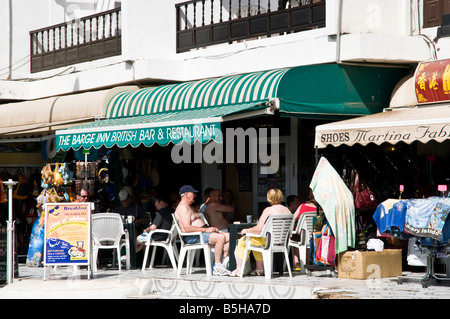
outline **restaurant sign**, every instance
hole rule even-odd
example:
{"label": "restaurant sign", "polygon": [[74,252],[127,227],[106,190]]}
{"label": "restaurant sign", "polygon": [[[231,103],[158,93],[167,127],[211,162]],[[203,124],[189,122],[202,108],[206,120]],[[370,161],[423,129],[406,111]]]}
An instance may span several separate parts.
{"label": "restaurant sign", "polygon": [[450,59],[445,59],[429,62],[423,62],[418,65],[415,75],[415,92],[418,103],[429,103],[449,101],[450,99]]}
{"label": "restaurant sign", "polygon": [[90,221],[91,217],[90,203],[47,203],[45,206],[45,219],[44,232],[45,236],[44,247],[44,265],[88,265],[90,260],[91,240],[90,229],[91,231],[91,225]]}
{"label": "restaurant sign", "polygon": [[222,140],[222,135],[220,122],[215,122],[190,123],[182,125],[169,125],[165,126],[149,125],[124,125],[113,127],[109,126],[101,127],[87,127],[82,129],[72,130],[62,130],[57,132],[56,137],[57,148],[66,151],[71,148],[78,149],[81,147],[88,149],[92,146],[97,149],[102,146],[109,148],[115,145],[122,147],[129,145],[136,147],[142,144],[149,147],[155,143],[164,146],[171,142],[177,144],[184,141],[192,144],[196,141],[206,143],[212,139],[221,144]]}

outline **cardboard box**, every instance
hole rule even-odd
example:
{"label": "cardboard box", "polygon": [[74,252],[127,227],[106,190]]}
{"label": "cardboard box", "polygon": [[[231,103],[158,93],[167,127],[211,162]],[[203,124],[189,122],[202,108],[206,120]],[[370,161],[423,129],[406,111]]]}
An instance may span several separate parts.
{"label": "cardboard box", "polygon": [[379,252],[375,251],[366,251],[362,252],[358,251],[347,251],[338,255],[338,263],[337,267],[338,273],[338,278],[362,279],[375,278],[381,278],[401,276],[402,274],[402,249],[387,249]]}

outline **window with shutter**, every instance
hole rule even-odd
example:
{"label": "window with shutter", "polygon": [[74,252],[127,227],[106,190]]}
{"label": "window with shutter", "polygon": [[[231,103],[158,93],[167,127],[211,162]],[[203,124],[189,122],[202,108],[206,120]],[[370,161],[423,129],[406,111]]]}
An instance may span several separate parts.
{"label": "window with shutter", "polygon": [[442,22],[442,15],[446,14],[450,14],[450,0],[424,0],[423,7],[423,27],[426,28],[431,27],[440,26]]}

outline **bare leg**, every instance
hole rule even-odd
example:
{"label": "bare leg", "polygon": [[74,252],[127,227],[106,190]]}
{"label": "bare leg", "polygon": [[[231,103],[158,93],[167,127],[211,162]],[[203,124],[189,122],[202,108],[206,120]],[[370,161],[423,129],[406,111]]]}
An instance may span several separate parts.
{"label": "bare leg", "polygon": [[296,268],[300,268],[300,262],[299,253],[299,249],[297,248],[292,249],[294,250],[294,267]]}
{"label": "bare leg", "polygon": [[136,242],[136,253],[137,253],[143,248],[145,244],[144,243],[139,241],[138,239]]}
{"label": "bare leg", "polygon": [[214,247],[214,248],[215,263],[221,263],[222,258],[222,254],[224,250],[225,238],[226,237],[221,235],[223,234],[213,233],[212,233],[209,238],[209,244]]}
{"label": "bare leg", "polygon": [[264,269],[264,264],[262,260],[260,261],[256,260],[256,270],[258,270],[263,271]]}
{"label": "bare leg", "polygon": [[224,237],[225,243],[223,249],[223,258],[228,257],[229,253],[229,234],[227,231],[226,233],[222,233],[222,235],[224,235],[225,239]]}

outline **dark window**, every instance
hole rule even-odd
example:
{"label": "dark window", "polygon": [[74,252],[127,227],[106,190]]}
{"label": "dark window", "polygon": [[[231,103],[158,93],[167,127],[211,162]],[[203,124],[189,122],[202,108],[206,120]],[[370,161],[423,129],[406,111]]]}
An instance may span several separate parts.
{"label": "dark window", "polygon": [[424,0],[423,15],[423,28],[431,27],[440,26],[442,22],[442,15],[446,14],[450,14],[450,0]]}

